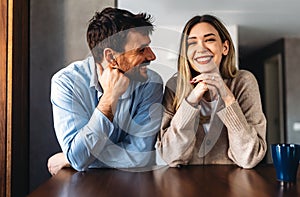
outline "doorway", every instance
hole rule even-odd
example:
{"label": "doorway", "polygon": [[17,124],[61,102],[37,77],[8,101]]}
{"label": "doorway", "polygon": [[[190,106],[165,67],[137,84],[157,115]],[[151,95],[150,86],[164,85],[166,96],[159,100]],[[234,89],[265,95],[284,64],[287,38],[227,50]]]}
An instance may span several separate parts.
{"label": "doorway", "polygon": [[283,91],[282,58],[281,54],[277,54],[265,60],[264,64],[265,92],[265,105],[266,109],[267,129],[267,141],[268,149],[266,159],[266,163],[272,163],[272,159],[270,149],[270,145],[274,143],[282,143],[285,141],[284,128],[284,121],[283,98]]}

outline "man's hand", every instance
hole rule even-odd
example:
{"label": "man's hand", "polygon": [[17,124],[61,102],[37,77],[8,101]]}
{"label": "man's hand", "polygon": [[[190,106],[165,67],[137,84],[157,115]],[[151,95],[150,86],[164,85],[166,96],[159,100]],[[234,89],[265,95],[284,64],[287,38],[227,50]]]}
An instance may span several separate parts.
{"label": "man's hand", "polygon": [[62,152],[58,153],[57,153],[51,156],[48,160],[48,165],[47,163],[48,168],[48,172],[49,171],[51,175],[53,175],[57,174],[57,172],[61,169],[65,167],[70,167],[70,164],[65,156]]}
{"label": "man's hand", "polygon": [[109,66],[105,69],[104,69],[99,80],[99,82],[101,85],[103,90],[103,94],[98,104],[97,108],[111,121],[113,121],[113,117],[115,112],[117,103],[119,98],[127,89],[130,81],[128,77],[127,77],[117,69],[114,69]]}
{"label": "man's hand", "polygon": [[111,94],[111,95],[114,99],[118,99],[127,89],[129,84],[129,78],[127,77],[121,72],[117,69],[111,68],[112,67],[107,67],[103,72],[99,80],[99,82],[103,88],[104,94]]}

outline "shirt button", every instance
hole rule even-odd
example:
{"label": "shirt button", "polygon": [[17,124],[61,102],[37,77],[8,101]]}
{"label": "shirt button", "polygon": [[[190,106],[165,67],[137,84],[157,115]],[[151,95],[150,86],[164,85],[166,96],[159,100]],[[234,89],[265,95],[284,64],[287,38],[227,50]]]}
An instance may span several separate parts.
{"label": "shirt button", "polygon": [[211,141],[210,140],[206,140],[206,145],[208,145],[208,147],[211,143]]}

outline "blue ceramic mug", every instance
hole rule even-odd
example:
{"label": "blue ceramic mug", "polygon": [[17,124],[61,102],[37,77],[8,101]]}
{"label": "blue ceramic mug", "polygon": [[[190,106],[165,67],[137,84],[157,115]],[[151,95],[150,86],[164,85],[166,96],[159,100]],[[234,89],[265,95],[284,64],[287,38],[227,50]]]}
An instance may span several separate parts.
{"label": "blue ceramic mug", "polygon": [[273,144],[271,145],[272,153],[273,164],[274,164],[276,170],[276,174],[277,180],[285,182],[296,182],[297,178],[297,172],[299,164],[300,156],[300,145],[296,144],[286,144],[282,143],[284,144]]}

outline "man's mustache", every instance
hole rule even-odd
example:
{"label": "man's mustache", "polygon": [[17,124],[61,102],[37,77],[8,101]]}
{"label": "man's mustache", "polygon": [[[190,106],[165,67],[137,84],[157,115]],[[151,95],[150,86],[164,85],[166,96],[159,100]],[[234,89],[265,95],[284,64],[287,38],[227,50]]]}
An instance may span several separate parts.
{"label": "man's mustache", "polygon": [[142,66],[146,66],[150,65],[151,61],[147,61],[149,60],[143,62],[139,65]]}

